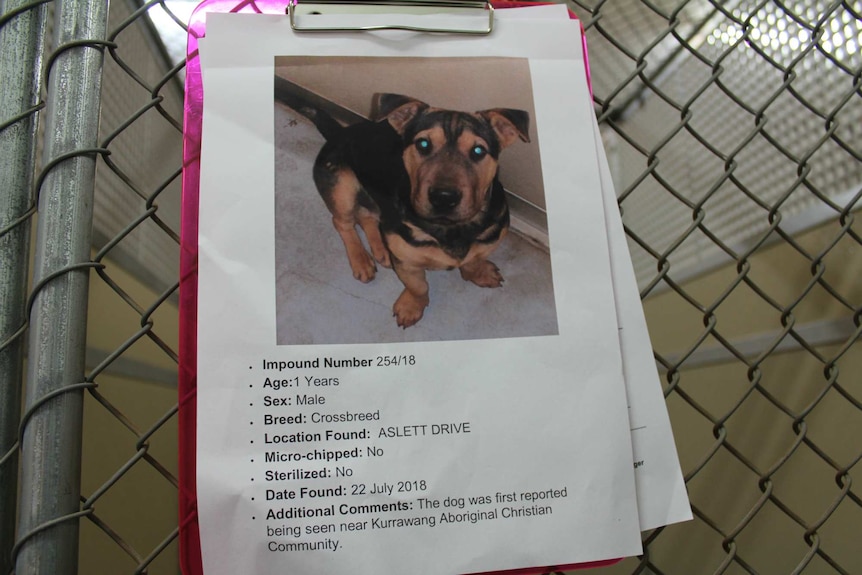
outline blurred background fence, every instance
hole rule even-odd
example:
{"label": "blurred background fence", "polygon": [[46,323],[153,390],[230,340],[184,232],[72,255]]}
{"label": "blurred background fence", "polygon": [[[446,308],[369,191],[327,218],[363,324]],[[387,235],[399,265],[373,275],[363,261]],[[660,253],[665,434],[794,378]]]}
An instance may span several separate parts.
{"label": "blurred background fence", "polygon": [[[644,534],[645,554],[599,571],[610,574],[791,573],[862,574],[862,499],[852,480],[862,469],[862,223],[862,5],[857,1],[782,0],[601,0],[570,2],[587,31],[595,101],[696,519]],[[184,26],[195,3],[183,0],[54,0],[0,0],[0,574],[177,573],[177,306]]]}

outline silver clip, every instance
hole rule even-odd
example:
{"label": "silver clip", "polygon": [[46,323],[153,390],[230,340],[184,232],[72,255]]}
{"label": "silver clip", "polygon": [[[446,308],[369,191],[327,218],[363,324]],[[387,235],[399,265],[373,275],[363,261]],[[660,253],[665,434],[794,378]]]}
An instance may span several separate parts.
{"label": "silver clip", "polygon": [[[442,11],[461,10],[481,11],[488,14],[487,26],[475,29],[466,29],[431,27],[396,24],[387,24],[360,26],[341,26],[337,27],[319,26],[302,26],[297,23],[297,10],[299,6],[299,0],[289,0],[286,11],[289,17],[291,28],[295,31],[304,32],[402,30],[421,32],[427,32],[478,35],[488,35],[493,31],[494,19],[494,9],[489,1],[473,0],[372,0],[368,1],[356,0],[310,0],[302,2],[302,9],[337,7],[342,11],[355,12],[362,8],[377,7],[395,8],[404,13],[417,14],[434,14]],[[308,16],[315,13],[307,12]],[[354,11],[347,8],[353,7]]]}

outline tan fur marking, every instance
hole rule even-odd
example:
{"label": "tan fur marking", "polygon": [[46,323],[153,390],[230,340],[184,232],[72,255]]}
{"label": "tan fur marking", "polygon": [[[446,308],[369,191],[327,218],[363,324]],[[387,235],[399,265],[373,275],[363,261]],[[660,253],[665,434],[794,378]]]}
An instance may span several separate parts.
{"label": "tan fur marking", "polygon": [[348,169],[343,169],[338,172],[336,183],[332,188],[329,193],[327,202],[333,217],[333,224],[342,239],[354,278],[364,283],[370,282],[376,276],[376,266],[371,256],[367,252],[360,239],[356,230],[357,218],[357,196],[360,189],[360,185],[353,171]]}
{"label": "tan fur marking", "polygon": [[400,236],[396,234],[387,234],[386,239],[390,250],[395,258],[410,265],[429,269],[440,270],[459,266],[461,262],[445,253],[443,250],[438,247],[426,246],[416,247],[408,243]]}
{"label": "tan fur marking", "polygon": [[505,229],[496,242],[487,244],[474,244],[464,258],[460,260],[449,255],[439,247],[433,246],[425,246],[417,247],[408,243],[400,236],[396,234],[387,234],[386,238],[388,247],[395,258],[410,265],[435,270],[442,270],[460,267],[478,259],[486,259],[502,241],[506,234]]}
{"label": "tan fur marking", "polygon": [[411,223],[407,222],[406,225],[411,231],[411,233],[414,239],[421,242],[438,242],[435,238],[420,228],[415,225]]}
{"label": "tan fur marking", "polygon": [[[476,182],[473,187],[474,196],[471,201],[477,206],[483,206],[497,172],[498,163],[489,155],[486,155],[485,158],[478,162],[473,162],[473,168],[476,174]],[[465,131],[459,138],[457,142],[457,146],[462,155],[469,158],[470,151],[477,145],[488,149],[488,143],[470,131]]]}
{"label": "tan fur marking", "polygon": [[356,212],[356,217],[365,234],[374,259],[379,263],[385,267],[391,267],[390,255],[388,249],[385,247],[379,227],[379,220],[377,216],[373,214],[363,207],[359,207]]}
{"label": "tan fur marking", "polygon": [[523,132],[504,115],[504,110],[497,108],[495,109],[485,110],[477,113],[480,117],[484,117],[491,125],[498,137],[502,149],[506,148],[519,139],[525,142],[530,142],[529,133]]}
{"label": "tan fur marking", "polygon": [[405,127],[417,114],[420,110],[428,106],[422,102],[414,100],[403,105],[396,109],[386,116],[386,119],[390,124],[399,134],[403,133]]}
{"label": "tan fur marking", "polygon": [[480,287],[495,288],[501,286],[504,280],[497,266],[492,262],[488,260],[476,260],[469,265],[466,265],[460,269],[461,275],[464,280],[469,281]]}
{"label": "tan fur marking", "polygon": [[396,260],[394,267],[395,271],[405,288],[393,305],[393,314],[396,318],[397,325],[406,329],[419,321],[424,314],[424,309],[429,305],[428,286],[425,274],[425,269]]}

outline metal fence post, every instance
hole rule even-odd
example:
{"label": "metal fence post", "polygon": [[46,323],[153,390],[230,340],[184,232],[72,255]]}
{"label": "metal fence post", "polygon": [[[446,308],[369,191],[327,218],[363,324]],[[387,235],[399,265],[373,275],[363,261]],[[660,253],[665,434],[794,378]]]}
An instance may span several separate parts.
{"label": "metal fence post", "polygon": [[18,510],[18,539],[13,554],[17,575],[63,575],[77,572],[83,397],[83,381],[91,232],[100,102],[100,91],[108,6],[107,0],[63,0],[56,5],[54,51],[48,62],[48,99],[45,136],[45,172],[38,199],[39,212],[34,277],[35,300],[30,313],[29,353],[21,454],[21,480]]}
{"label": "metal fence post", "polygon": [[0,263],[0,388],[0,573],[6,574],[11,568],[10,552],[14,541],[16,512],[15,503],[17,489],[18,459],[16,445],[20,413],[24,341],[22,328],[26,318],[26,294],[29,259],[30,211],[32,207],[32,186],[35,160],[43,44],[45,31],[46,5],[34,5],[28,0],[11,0],[4,3],[0,16],[0,57],[2,61],[0,83],[4,87],[0,92]]}

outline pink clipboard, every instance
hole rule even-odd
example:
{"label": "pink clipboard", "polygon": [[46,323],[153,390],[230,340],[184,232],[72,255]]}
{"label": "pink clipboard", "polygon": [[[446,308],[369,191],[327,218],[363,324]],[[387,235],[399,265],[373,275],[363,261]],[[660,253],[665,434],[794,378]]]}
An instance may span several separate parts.
{"label": "pink clipboard", "polygon": [[[188,35],[184,114],[180,275],[179,306],[180,323],[178,396],[179,400],[179,526],[180,566],[183,575],[203,575],[197,508],[196,455],[197,405],[196,396],[197,372],[198,218],[200,183],[200,160],[202,135],[203,91],[200,63],[198,55],[198,39],[205,37],[206,13],[234,13],[285,14],[286,0],[204,0],[194,11],[188,24]],[[621,558],[601,561],[574,564],[525,568],[494,572],[503,575],[521,575],[607,566],[619,562]],[[535,2],[508,0],[493,0],[494,9],[540,5]],[[590,85],[590,76],[585,39],[584,50],[588,85]]]}

